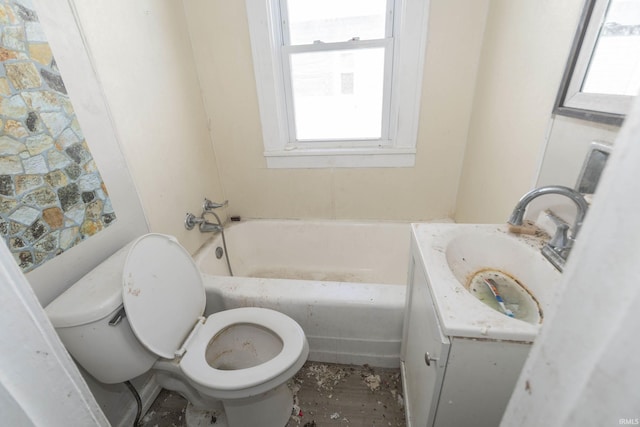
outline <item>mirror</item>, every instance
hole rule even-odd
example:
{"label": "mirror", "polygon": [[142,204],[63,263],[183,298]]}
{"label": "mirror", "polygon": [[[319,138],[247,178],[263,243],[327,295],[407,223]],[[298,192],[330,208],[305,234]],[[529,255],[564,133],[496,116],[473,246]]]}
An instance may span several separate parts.
{"label": "mirror", "polygon": [[587,0],[584,9],[554,109],[553,113],[587,120],[617,125],[621,124],[633,98],[640,88],[640,2],[636,0]]}

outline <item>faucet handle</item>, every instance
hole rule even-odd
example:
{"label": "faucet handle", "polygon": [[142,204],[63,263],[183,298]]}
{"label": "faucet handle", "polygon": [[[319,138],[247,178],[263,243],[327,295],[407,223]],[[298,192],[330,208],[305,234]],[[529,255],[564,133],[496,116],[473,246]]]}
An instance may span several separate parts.
{"label": "faucet handle", "polygon": [[225,201],[221,203],[213,202],[207,198],[205,198],[202,207],[204,212],[208,211],[226,206],[227,204],[228,206],[228,200],[225,200]]}
{"label": "faucet handle", "polygon": [[559,250],[566,249],[570,248],[572,244],[573,236],[568,236],[568,232],[570,228],[569,224],[550,210],[546,210],[545,213],[547,217],[551,220],[556,227],[555,233],[551,240],[549,241],[549,245]]}
{"label": "faucet handle", "polygon": [[568,248],[571,244],[570,240],[568,236],[569,225],[563,222],[561,223],[557,223],[557,227],[554,235],[548,244],[552,247],[556,249],[560,250]]}
{"label": "faucet handle", "polygon": [[191,230],[196,226],[194,225],[198,224],[202,223],[202,219],[197,217],[193,214],[191,213],[187,213],[184,220],[184,225],[187,230]]}

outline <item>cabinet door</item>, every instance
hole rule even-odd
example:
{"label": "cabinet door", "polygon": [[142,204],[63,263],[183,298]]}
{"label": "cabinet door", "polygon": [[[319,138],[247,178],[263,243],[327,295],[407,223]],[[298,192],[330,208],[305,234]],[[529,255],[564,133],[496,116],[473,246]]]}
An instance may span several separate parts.
{"label": "cabinet door", "polygon": [[447,366],[446,380],[442,386],[439,403],[434,426],[439,427],[460,427],[464,426],[483,427],[495,427],[499,425],[523,366],[531,347],[531,343],[471,339],[452,337]]}
{"label": "cabinet door", "polygon": [[448,338],[442,334],[433,303],[423,266],[413,258],[410,264],[410,277],[406,307],[403,342],[401,358],[403,379],[405,387],[405,399],[408,427],[432,427],[447,362],[450,343]]}

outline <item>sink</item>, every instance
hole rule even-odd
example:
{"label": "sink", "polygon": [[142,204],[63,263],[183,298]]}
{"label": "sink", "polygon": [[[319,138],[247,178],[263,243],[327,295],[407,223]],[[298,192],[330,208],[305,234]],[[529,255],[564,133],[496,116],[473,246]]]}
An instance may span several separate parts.
{"label": "sink", "polygon": [[[540,252],[545,242],[542,237],[509,233],[506,225],[446,224],[414,224],[414,237],[424,261],[425,271],[442,326],[454,335],[528,341],[533,341],[544,319],[544,314],[556,291],[561,275]],[[500,305],[487,284],[487,278],[504,301],[504,306]],[[513,318],[506,313],[511,311]]]}
{"label": "sink", "polygon": [[537,306],[538,316],[529,312],[521,317],[532,323],[541,323],[543,318],[544,307],[548,306],[553,288],[550,284],[556,283],[560,276],[553,266],[541,255],[540,250],[544,243],[542,239],[533,237],[508,233],[506,226],[487,226],[463,227],[464,233],[457,233],[447,242],[445,254],[448,267],[458,283],[487,305],[500,311],[488,287],[484,286],[488,292],[483,292],[482,281],[484,275],[493,277],[506,304],[515,304],[528,307]]}

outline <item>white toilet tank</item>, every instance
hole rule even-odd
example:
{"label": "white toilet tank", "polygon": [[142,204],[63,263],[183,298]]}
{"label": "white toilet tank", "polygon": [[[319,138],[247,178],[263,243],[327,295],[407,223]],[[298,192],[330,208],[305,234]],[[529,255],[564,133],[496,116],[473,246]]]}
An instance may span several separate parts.
{"label": "white toilet tank", "polygon": [[77,362],[94,377],[101,382],[109,384],[129,380],[148,371],[158,358],[141,344],[134,334],[125,315],[114,325],[109,325],[110,321],[116,322],[115,318],[123,307],[122,291],[123,287],[123,268],[132,242],[107,259],[73,285],[48,305],[45,310],[53,325],[67,349]]}

